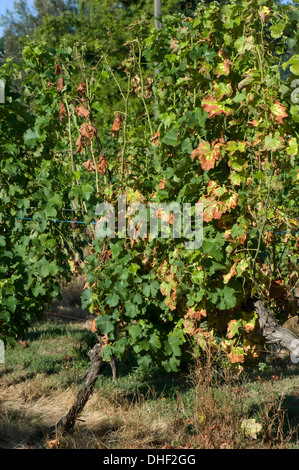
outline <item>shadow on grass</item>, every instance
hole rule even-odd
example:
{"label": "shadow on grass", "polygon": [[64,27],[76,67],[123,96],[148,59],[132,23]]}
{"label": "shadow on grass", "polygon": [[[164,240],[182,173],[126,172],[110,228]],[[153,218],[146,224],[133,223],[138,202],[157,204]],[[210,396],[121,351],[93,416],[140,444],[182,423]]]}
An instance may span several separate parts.
{"label": "shadow on grass", "polygon": [[75,336],[82,336],[83,340],[88,337],[90,338],[90,343],[95,340],[95,335],[89,330],[83,327],[80,327],[80,322],[74,327],[73,322],[63,321],[56,320],[52,320],[54,321],[36,323],[31,331],[29,331],[25,338],[26,340],[35,341],[45,338],[68,336],[74,337]]}
{"label": "shadow on grass", "polygon": [[138,399],[163,397],[166,399],[176,399],[179,393],[182,393],[192,388],[192,385],[189,379],[188,367],[183,367],[180,372],[166,372],[162,367],[154,366],[144,369],[139,367],[135,357],[130,352],[124,362],[116,362],[117,382],[115,383],[112,382],[112,370],[108,363],[103,366],[100,379],[97,380],[96,389],[106,390],[107,389],[111,391],[116,390],[120,393],[121,401],[124,397],[127,401],[132,402]]}
{"label": "shadow on grass", "polygon": [[25,420],[22,411],[15,409],[3,412],[2,407],[0,402],[0,450],[9,449],[16,449],[43,448],[47,438],[46,430],[48,430],[46,426],[35,424]]}
{"label": "shadow on grass", "polygon": [[[117,377],[117,386],[130,394],[134,393],[138,390],[139,395],[147,395],[150,388],[154,389],[158,395],[163,393],[165,398],[175,396],[178,389],[180,390],[190,388],[187,380],[188,372],[188,363],[186,362],[180,373],[167,373],[164,369],[152,366],[146,369],[139,367],[134,354],[129,353],[123,362],[116,361]],[[44,339],[48,339],[69,337],[73,339],[79,339],[79,344],[72,347],[70,353],[74,366],[77,361],[86,363],[86,373],[89,366],[89,361],[88,352],[94,345],[96,341],[96,335],[84,327],[80,327],[80,323],[75,325],[63,320],[54,319],[50,321],[36,323],[35,328],[28,333],[26,340],[30,342],[36,342]],[[25,368],[48,374],[58,373],[65,361],[59,359],[55,361],[50,357],[46,358],[35,357],[37,358],[29,358],[24,364]],[[103,367],[101,374],[102,378],[112,380],[112,371],[110,366],[107,362]],[[101,381],[97,381],[98,388]]]}
{"label": "shadow on grass", "polygon": [[294,427],[298,427],[299,425],[299,387],[298,390],[291,394],[286,395],[282,404],[282,408],[286,411],[288,416],[289,424]]}
{"label": "shadow on grass", "polygon": [[299,430],[299,397],[297,392],[284,395],[281,401],[278,394],[275,401],[261,401],[258,403],[251,404],[248,409],[248,416],[264,423],[264,434],[263,439],[266,443],[268,441],[277,444],[281,447],[292,444],[298,446]]}

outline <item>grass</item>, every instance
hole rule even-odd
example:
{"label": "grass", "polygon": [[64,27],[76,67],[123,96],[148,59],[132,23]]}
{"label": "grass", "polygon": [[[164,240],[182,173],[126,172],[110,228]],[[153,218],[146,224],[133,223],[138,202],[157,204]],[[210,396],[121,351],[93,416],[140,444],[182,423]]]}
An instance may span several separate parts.
{"label": "grass", "polygon": [[[48,317],[45,321],[34,326],[26,338],[14,347],[6,351],[5,364],[0,366],[0,448],[50,449],[59,448],[82,449],[148,449],[289,448],[298,449],[299,395],[298,365],[292,365],[288,359],[279,363],[271,360],[264,371],[252,370],[244,377],[234,377],[230,373],[221,371],[208,351],[202,360],[197,359],[191,368],[179,374],[168,374],[154,368],[145,372],[137,368],[133,357],[129,357],[126,363],[117,365],[118,381],[113,383],[109,365],[105,366],[102,376],[98,379],[94,392],[83,411],[72,433],[65,436],[57,435],[49,440],[45,430],[56,423],[70,408],[82,383],[89,364],[87,353],[94,343],[95,338],[91,331],[91,320],[77,322],[61,321]],[[256,439],[242,430],[242,423],[248,419],[254,419],[262,428]]]}

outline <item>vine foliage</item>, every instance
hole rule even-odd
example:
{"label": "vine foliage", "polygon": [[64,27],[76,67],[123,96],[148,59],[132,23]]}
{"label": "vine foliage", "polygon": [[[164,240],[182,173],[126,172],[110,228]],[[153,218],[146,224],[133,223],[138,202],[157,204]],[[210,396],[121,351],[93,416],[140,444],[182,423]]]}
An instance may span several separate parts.
{"label": "vine foliage", "polygon": [[[198,353],[209,344],[217,351],[225,354],[227,364],[240,373],[245,362],[259,354],[253,339],[257,315],[245,308],[247,299],[255,296],[272,304],[281,320],[295,312],[288,308],[298,280],[297,252],[298,248],[298,106],[292,100],[292,82],[299,75],[297,29],[299,16],[294,7],[282,7],[271,1],[245,0],[239,3],[199,5],[193,18],[180,15],[163,17],[163,28],[157,32],[146,19],[136,20],[129,28],[132,37],[126,44],[127,55],[117,68],[110,65],[108,52],[99,47],[97,63],[90,66],[85,61],[84,48],[52,49],[45,44],[29,42],[23,49],[23,72],[9,60],[1,69],[0,74],[6,81],[6,104],[1,106],[1,234],[0,239],[2,308],[0,316],[2,338],[17,337],[32,320],[32,314],[42,310],[44,301],[58,294],[59,277],[78,269],[87,277],[81,303],[97,316],[95,326],[104,338],[103,359],[109,362],[113,355],[122,360],[129,349],[133,351],[140,366],[148,367],[154,361],[169,371],[177,371],[191,343]],[[107,202],[117,210],[120,196],[126,196],[127,206],[134,203],[168,205],[170,212],[159,212],[160,222],[168,222],[167,239],[160,231],[158,237],[96,237],[96,225],[101,219],[96,213],[97,204]],[[199,249],[186,249],[184,236],[174,239],[174,203],[203,204],[203,243]],[[112,123],[101,114],[101,103],[105,98],[105,88],[113,80],[119,93]],[[84,258],[77,255],[87,243],[90,254]],[[18,95],[11,86],[21,84],[21,91]],[[127,224],[135,224],[132,215],[127,215]],[[72,215],[63,223],[62,214]]]}

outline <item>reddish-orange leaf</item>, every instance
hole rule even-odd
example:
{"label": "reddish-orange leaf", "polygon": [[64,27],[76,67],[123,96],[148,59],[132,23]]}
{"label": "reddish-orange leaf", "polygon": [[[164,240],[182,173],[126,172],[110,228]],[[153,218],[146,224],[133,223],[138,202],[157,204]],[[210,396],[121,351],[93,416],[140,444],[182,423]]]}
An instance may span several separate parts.
{"label": "reddish-orange leaf", "polygon": [[117,113],[115,120],[114,120],[112,128],[110,129],[113,135],[114,136],[118,136],[122,121],[123,121],[123,116],[121,114]]}
{"label": "reddish-orange leaf", "polygon": [[87,123],[84,123],[79,130],[80,135],[79,136],[76,142],[77,147],[76,150],[77,154],[78,152],[82,153],[83,152],[85,147],[90,143],[94,136],[95,132],[95,128],[91,125]]}
{"label": "reddish-orange leaf", "polygon": [[91,329],[92,333],[95,333],[97,328],[96,327],[96,319],[94,319],[92,323],[92,328]]}
{"label": "reddish-orange leaf", "polygon": [[158,140],[159,136],[159,132],[158,130],[150,140],[154,142],[153,143],[157,146],[159,146],[159,142]]}
{"label": "reddish-orange leaf", "polygon": [[67,111],[64,103],[63,100],[60,105],[59,114],[59,118],[61,122],[64,122],[65,120],[65,116],[67,115]]}
{"label": "reddish-orange leaf", "polygon": [[229,359],[232,364],[235,363],[244,363],[245,361],[244,355],[235,353],[232,351],[227,355]]}
{"label": "reddish-orange leaf", "polygon": [[88,160],[84,162],[83,161],[83,165],[87,170],[93,172],[91,173],[95,172],[95,170],[94,163],[92,159],[90,159]]}
{"label": "reddish-orange leaf", "polygon": [[99,156],[97,164],[97,167],[100,174],[104,175],[106,172],[108,165],[106,160],[104,156]]}
{"label": "reddish-orange leaf", "polygon": [[55,73],[56,75],[60,75],[62,73],[62,69],[60,65],[59,61],[56,61],[55,66]]}
{"label": "reddish-orange leaf", "polygon": [[84,123],[79,130],[80,134],[84,137],[90,140],[90,142],[93,138],[95,133],[95,128],[91,125],[87,123]]}
{"label": "reddish-orange leaf", "polygon": [[216,161],[220,159],[221,153],[221,148],[222,142],[216,141],[212,142],[212,144],[206,141],[201,141],[198,148],[192,151],[191,156],[192,162],[197,156],[200,162],[200,163],[203,170],[207,171],[210,169],[214,168]]}
{"label": "reddish-orange leaf", "polygon": [[188,310],[188,317],[197,321],[201,321],[202,317],[206,317],[207,315],[206,309],[196,310],[192,307],[191,306]]}
{"label": "reddish-orange leaf", "polygon": [[64,86],[64,81],[63,77],[61,77],[58,79],[57,86],[57,91],[60,92],[63,90]]}
{"label": "reddish-orange leaf", "polygon": [[79,116],[84,118],[85,119],[89,116],[90,112],[89,110],[84,107],[84,106],[81,105],[75,108],[76,113],[79,115]]}
{"label": "reddish-orange leaf", "polygon": [[239,327],[238,328],[238,323],[236,319],[235,319],[228,321],[227,332],[227,337],[230,339],[234,337],[237,332]]}
{"label": "reddish-orange leaf", "polygon": [[253,125],[255,128],[258,124],[258,121],[254,119],[255,120],[249,121],[248,122],[249,125]]}
{"label": "reddish-orange leaf", "polygon": [[245,324],[244,327],[248,333],[254,330],[255,329],[255,325],[253,324]]}
{"label": "reddish-orange leaf", "polygon": [[83,95],[85,93],[86,87],[86,85],[83,81],[79,86],[76,91],[81,95]]}
{"label": "reddish-orange leaf", "polygon": [[236,265],[237,261],[232,267],[229,272],[228,274],[224,275],[223,276],[224,282],[227,283],[232,277],[236,276],[237,273],[236,269]]}
{"label": "reddish-orange leaf", "polygon": [[277,375],[272,375],[271,377],[274,381],[278,381],[280,377]]}
{"label": "reddish-orange leaf", "polygon": [[82,136],[81,133],[77,139],[76,144],[77,148],[76,146],[76,151],[77,153],[81,153],[85,150],[84,149]]}
{"label": "reddish-orange leaf", "polygon": [[217,64],[216,69],[216,73],[217,77],[221,77],[219,76],[224,75],[228,76],[230,72],[230,65],[234,65],[229,61],[227,60],[221,63]]}
{"label": "reddish-orange leaf", "polygon": [[235,208],[238,203],[238,194],[230,190],[227,190],[224,185],[220,186],[214,181],[211,180],[208,185],[207,189],[208,195],[206,196],[202,196],[198,202],[203,203],[203,219],[205,222],[209,222],[213,220],[213,219],[220,220],[223,214],[227,212],[231,209]]}
{"label": "reddish-orange leaf", "polygon": [[161,190],[165,188],[165,182],[166,178],[164,178],[160,180],[159,184],[158,189]]}
{"label": "reddish-orange leaf", "polygon": [[[107,167],[108,165],[106,160],[104,156],[100,156],[98,157],[97,166],[97,170],[100,174],[104,175],[106,172]],[[90,159],[85,162],[83,162],[83,166],[85,167],[87,171],[89,171],[93,173],[95,172],[95,167],[93,159]]]}

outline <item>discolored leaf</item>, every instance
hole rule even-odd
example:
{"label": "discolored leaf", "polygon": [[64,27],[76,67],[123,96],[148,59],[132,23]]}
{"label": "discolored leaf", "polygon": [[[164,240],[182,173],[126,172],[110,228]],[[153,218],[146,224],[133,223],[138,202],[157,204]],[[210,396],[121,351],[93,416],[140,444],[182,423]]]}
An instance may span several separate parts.
{"label": "discolored leaf", "polygon": [[241,428],[245,437],[249,437],[253,439],[257,439],[259,434],[262,430],[262,426],[259,422],[258,424],[255,419],[251,418],[252,419],[244,419],[241,424]]}
{"label": "discolored leaf", "polygon": [[234,320],[230,320],[227,327],[227,337],[230,339],[234,337],[238,333],[240,326],[239,322],[237,320],[233,319]]}
{"label": "discolored leaf", "polygon": [[82,96],[83,95],[85,94],[86,89],[86,85],[83,81],[79,86],[76,91],[77,91],[78,94]]}
{"label": "discolored leaf", "polygon": [[59,114],[59,118],[61,122],[64,122],[66,118],[67,114],[67,112],[66,107],[64,101],[62,101],[60,105]]}
{"label": "discolored leaf", "polygon": [[298,144],[297,139],[296,137],[292,137],[288,142],[288,146],[286,147],[286,151],[290,156],[294,156],[298,155]]}
{"label": "discolored leaf", "polygon": [[64,84],[64,78],[62,77],[61,76],[58,80],[57,85],[57,91],[60,92],[63,90],[65,85]]}
{"label": "discolored leaf", "polygon": [[164,179],[160,180],[159,184],[158,189],[161,190],[165,188],[165,182],[166,178],[162,178]]}
{"label": "discolored leaf", "polygon": [[81,105],[77,107],[76,106],[75,111],[78,115],[79,116],[84,118],[85,120],[90,115],[90,111],[83,106]]}
{"label": "discolored leaf", "polygon": [[221,147],[223,144],[223,142],[219,142],[217,141],[210,143],[206,141],[202,141],[196,149],[192,151],[191,156],[192,162],[197,156],[199,160],[203,170],[207,171],[214,168],[216,161],[220,160],[221,154]]}
{"label": "discolored leaf", "polygon": [[271,114],[276,118],[276,120],[279,124],[283,124],[283,119],[289,116],[288,115],[286,112],[286,107],[277,101],[272,105],[272,106],[270,109]]}
{"label": "discolored leaf", "polygon": [[239,363],[244,363],[245,361],[244,352],[242,348],[240,348],[232,347],[232,348],[231,352],[227,354],[227,356],[232,364]]}
{"label": "discolored leaf", "polygon": [[284,140],[280,135],[277,131],[273,137],[272,134],[267,135],[265,138],[264,143],[264,147],[266,150],[270,150],[274,151],[280,148],[282,145],[284,141]]}
{"label": "discolored leaf", "polygon": [[56,61],[55,64],[55,75],[59,75],[63,73],[61,72],[63,72],[59,61]]}
{"label": "discolored leaf", "polygon": [[207,98],[203,99],[202,102],[202,106],[204,110],[208,113],[209,118],[213,117],[217,115],[223,114],[227,116],[231,115],[234,111],[225,104],[226,103],[219,102],[215,96],[213,95],[208,95]]}
{"label": "discolored leaf", "polygon": [[203,203],[203,220],[206,222],[212,221],[214,219],[221,219],[222,215],[237,206],[239,198],[238,199],[238,194],[231,190],[227,190],[225,186],[219,186],[216,182],[211,180],[209,184],[207,189],[208,195],[202,196],[198,202]]}
{"label": "discolored leaf", "polygon": [[217,77],[221,77],[219,76],[224,75],[228,76],[230,72],[230,66],[234,63],[228,60],[224,60],[224,61],[216,65],[215,69]]}
{"label": "discolored leaf", "polygon": [[[97,170],[100,174],[104,175],[106,172],[108,164],[104,156],[100,156],[98,157],[97,166]],[[90,159],[85,162],[83,162],[83,166],[87,169],[86,170],[92,172],[90,173],[95,173],[96,169],[95,171],[94,159]]]}
{"label": "discolored leaf", "polygon": [[159,145],[159,132],[158,130],[150,140],[158,147]]}
{"label": "discolored leaf", "polygon": [[82,153],[83,152],[85,147],[90,144],[90,143],[94,137],[96,129],[91,125],[87,123],[84,123],[79,130],[80,135],[79,136],[76,142],[77,147],[76,150],[77,154],[78,152]]}
{"label": "discolored leaf", "polygon": [[115,120],[114,120],[112,128],[110,129],[113,136],[118,136],[119,134],[120,129],[123,119],[123,115],[122,115],[119,113],[117,113],[116,116]]}
{"label": "discolored leaf", "polygon": [[213,87],[215,91],[215,96],[217,100],[219,100],[225,96],[225,95],[229,97],[233,94],[233,91],[232,86],[230,82],[225,82],[217,81],[213,83]]}

